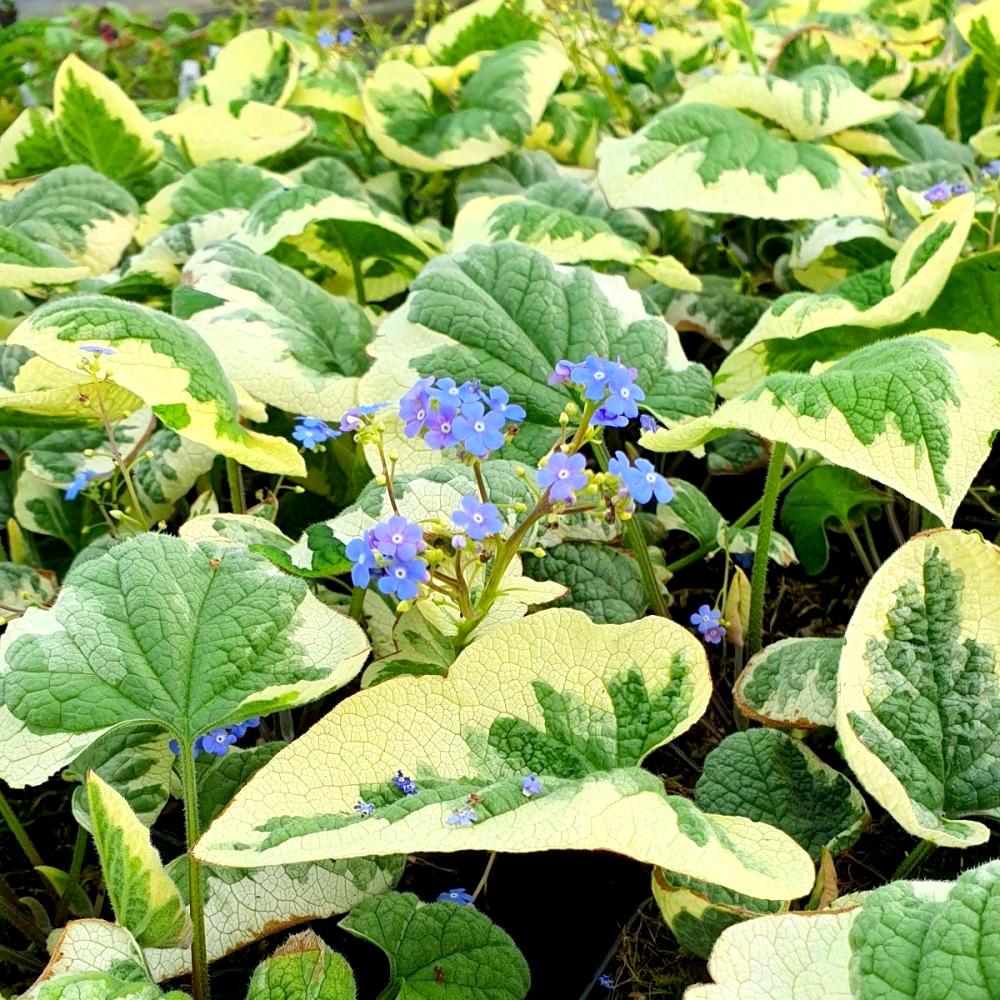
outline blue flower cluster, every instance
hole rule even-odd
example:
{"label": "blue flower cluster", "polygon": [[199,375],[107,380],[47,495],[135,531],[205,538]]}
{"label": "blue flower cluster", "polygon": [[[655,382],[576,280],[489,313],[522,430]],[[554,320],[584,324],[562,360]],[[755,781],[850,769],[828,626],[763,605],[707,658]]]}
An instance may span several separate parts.
{"label": "blue flower cluster", "polygon": [[640,458],[632,465],[624,452],[616,450],[615,457],[608,462],[608,471],[621,481],[623,492],[638,505],[648,503],[654,495],[660,504],[668,503],[674,497],[674,491],[665,478],[657,472],[650,461]]}
{"label": "blue flower cluster", "polygon": [[292,432],[292,438],[311,451],[315,451],[317,447],[327,441],[340,437],[342,433],[355,433],[363,429],[371,416],[389,404],[384,402],[360,405],[349,409],[341,419],[338,428],[334,428],[318,417],[300,416],[295,418],[296,426]]}
{"label": "blue flower cluster", "polygon": [[401,600],[411,600],[417,597],[420,584],[429,578],[427,563],[417,555],[427,549],[420,526],[399,515],[394,515],[365,533],[361,538],[353,539],[346,547],[346,556],[353,564],[351,575],[355,586],[365,588],[375,578],[378,582],[378,588],[382,593],[395,596]]}
{"label": "blue flower cluster", "polygon": [[470,806],[467,806],[462,808],[454,810],[452,814],[445,820],[446,825],[456,827],[469,827],[478,820],[478,815],[475,809]]}
{"label": "blue flower cluster", "polygon": [[510,403],[509,394],[499,385],[484,391],[478,381],[470,380],[458,385],[452,378],[421,378],[401,399],[399,411],[404,424],[404,434],[410,438],[421,436],[427,445],[438,450],[461,446],[464,451],[482,460],[505,443],[509,423],[518,424],[526,418],[524,407]]}
{"label": "blue flower cluster", "polygon": [[941,204],[955,197],[968,193],[972,188],[966,183],[962,182],[956,183],[938,182],[923,192],[924,198],[932,204]]}
{"label": "blue flower cluster", "polygon": [[867,166],[861,172],[862,176],[868,179],[884,179],[889,177],[890,173],[889,169],[884,166],[875,167],[873,166]]}
{"label": "blue flower cluster", "polygon": [[574,503],[576,499],[575,492],[587,485],[589,478],[586,468],[586,458],[580,453],[569,455],[561,451],[555,451],[548,459],[545,465],[540,467],[535,475],[539,486],[548,491],[551,500]]}
{"label": "blue flower cluster", "polygon": [[414,780],[402,772],[402,770],[398,770],[394,776],[390,779],[393,785],[405,796],[415,795],[419,790],[418,786]]}
{"label": "blue flower cluster", "polygon": [[64,496],[66,500],[73,501],[77,498],[81,491],[94,480],[100,478],[99,474],[93,470],[85,469],[77,473],[65,491]]}
{"label": "blue flower cluster", "polygon": [[548,379],[550,385],[572,384],[582,390],[584,399],[591,403],[599,403],[589,422],[594,426],[625,427],[629,420],[638,416],[638,404],[645,399],[644,391],[634,382],[638,375],[637,369],[624,365],[620,360],[612,361],[590,353],[582,362],[576,363],[566,360],[558,361]]}
{"label": "blue flower cluster", "polygon": [[695,625],[706,643],[713,644],[719,644],[725,636],[725,631],[721,623],[721,612],[717,609],[713,609],[704,604],[699,607],[697,612],[690,615],[690,624]]}
{"label": "blue flower cluster", "polygon": [[[258,727],[260,723],[260,717],[254,717],[242,722],[226,727],[219,727],[197,738],[194,743],[192,750],[193,756],[196,760],[203,751],[211,755],[225,756],[231,746],[235,744],[249,729]],[[180,756],[180,747],[177,740],[169,740],[169,748],[176,756]]]}
{"label": "blue flower cluster", "polygon": [[475,897],[463,888],[457,888],[449,891],[440,893],[435,901],[440,902],[452,903],[458,905],[474,905]]}
{"label": "blue flower cluster", "polygon": [[334,45],[335,41],[341,45],[347,46],[355,39],[355,34],[353,30],[349,28],[345,28],[340,30],[335,37],[328,29],[323,29],[318,32],[317,37],[317,42],[322,49],[329,49]]}
{"label": "blue flower cluster", "polygon": [[458,529],[474,541],[483,541],[486,537],[498,534],[503,529],[503,520],[496,505],[488,502],[479,502],[474,496],[468,495],[462,498],[459,509],[452,513],[451,519]]}

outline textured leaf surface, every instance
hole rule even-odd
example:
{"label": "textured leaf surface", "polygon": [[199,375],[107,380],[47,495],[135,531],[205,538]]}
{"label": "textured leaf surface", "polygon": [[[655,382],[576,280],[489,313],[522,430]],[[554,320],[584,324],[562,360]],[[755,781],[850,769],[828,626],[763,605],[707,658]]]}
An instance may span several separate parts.
{"label": "textured leaf surface", "polygon": [[51,110],[41,105],[24,109],[0,136],[0,175],[7,179],[26,178],[44,173],[49,170],[66,165],[69,161],[56,133]]}
{"label": "textured leaf surface", "polygon": [[101,296],[76,296],[52,302],[36,311],[9,336],[8,343],[23,345],[53,364],[75,372],[82,392],[92,379],[78,370],[81,345],[96,344],[109,347],[115,352],[107,364],[116,385],[127,389],[151,406],[155,415],[168,427],[202,445],[208,446],[253,468],[282,474],[301,475],[305,468],[297,449],[288,441],[245,429],[239,423],[237,393],[212,350],[194,330],[175,318],[142,306]]}
{"label": "textured leaf surface", "polygon": [[340,924],[345,930],[374,944],[386,953],[390,964],[390,983],[399,986],[399,1000],[410,1000],[435,995],[462,1000],[523,1000],[531,984],[528,965],[510,936],[475,908],[442,902],[423,904],[412,894],[387,893],[353,910]]}
{"label": "textured leaf surface", "polygon": [[809,226],[801,233],[797,235],[789,256],[789,264],[796,279],[812,292],[823,292],[837,285],[856,272],[870,269],[894,258],[901,245],[882,224],[869,219],[848,217],[821,220]]}
{"label": "textured leaf surface", "polygon": [[191,102],[198,101],[208,105],[219,105],[235,113],[247,102],[252,101],[280,108],[286,103],[295,87],[298,76],[299,61],[290,42],[279,32],[262,27],[243,32],[224,45],[217,54],[212,68],[199,80],[192,94]]}
{"label": "textured leaf surface", "polygon": [[309,930],[291,938],[277,949],[275,953],[259,965],[254,972],[248,988],[247,1000],[355,1000],[356,990],[353,973],[348,963],[342,956],[328,948],[319,937]]}
{"label": "textured leaf surface", "polygon": [[810,729],[835,726],[837,672],[844,640],[836,638],[789,638],[773,643],[751,658],[734,685],[734,698],[741,712],[749,717],[769,726],[792,729]]}
{"label": "textured leaf surface", "polygon": [[[650,751],[689,727],[702,712],[710,692],[704,650],[689,632],[661,619],[647,618],[624,626],[595,625],[577,611],[551,609],[498,628],[464,650],[446,676],[401,677],[354,694],[260,771],[207,831],[196,850],[209,863],[254,865],[377,852],[485,850],[609,849],[762,896],[789,898],[807,890],[813,875],[805,853],[781,833],[741,818],[704,816],[688,800],[664,796],[660,781],[637,766]],[[465,828],[445,822],[475,791],[478,820]],[[389,779],[401,768],[424,790],[413,796],[400,796]],[[524,797],[520,787],[526,773],[538,773],[547,791]],[[375,814],[363,819],[353,808],[360,797],[375,803]]]}
{"label": "textured leaf surface", "polygon": [[849,624],[838,677],[837,726],[847,760],[863,786],[908,832],[948,847],[985,843],[990,833],[982,823],[960,818],[1000,808],[1000,788],[995,780],[1000,752],[1000,669],[997,664],[1000,612],[1000,562],[996,549],[977,534],[944,530],[917,536],[885,562],[864,591]]}
{"label": "textured leaf surface", "polygon": [[[815,374],[778,373],[768,376],[758,387],[726,403],[711,416],[642,435],[641,444],[653,451],[675,451],[693,448],[737,428],[819,453],[829,461],[881,481],[921,504],[949,524],[988,453],[993,433],[1000,423],[996,402],[1000,395],[1000,353],[991,337],[945,331],[928,332],[881,342],[854,352]],[[968,399],[980,400],[983,405],[965,406]]]}
{"label": "textured leaf surface", "polygon": [[695,791],[695,801],[704,811],[743,816],[778,827],[790,835],[816,860],[824,847],[835,855],[846,849],[856,840],[868,818],[868,811],[858,791],[846,777],[824,763],[803,743],[776,729],[756,728],[730,735],[706,757]]}
{"label": "textured leaf surface", "polygon": [[454,65],[470,55],[483,51],[492,51],[520,41],[537,39],[541,33],[545,8],[539,0],[478,0],[456,10],[439,20],[428,33],[426,43],[429,51],[435,62],[445,65]]}
{"label": "textured leaf surface", "polygon": [[367,654],[367,642],[358,625],[323,607],[299,580],[282,575],[270,563],[239,548],[188,543],[163,535],[142,535],[80,566],[67,580],[51,611],[28,611],[3,636],[3,702],[9,712],[28,727],[4,770],[5,779],[37,766],[31,757],[52,744],[52,737],[62,733],[66,762],[110,727],[137,721],[159,722],[185,744],[211,728],[310,700],[342,685],[358,672]]}
{"label": "textured leaf surface", "polygon": [[779,138],[737,110],[692,102],[663,110],[634,135],[621,139],[605,138],[598,149],[600,184],[613,207],[647,207],[659,210],[682,209],[773,219],[809,219],[840,215],[878,216],[880,207],[878,195],[861,175],[862,164],[836,147],[813,145]]}
{"label": "textured leaf surface", "polygon": [[164,872],[159,855],[151,843],[149,832],[122,796],[92,771],[86,780],[92,830],[101,860],[105,883],[118,923],[130,931],[142,947],[186,946],[190,944],[192,927],[177,889]]}

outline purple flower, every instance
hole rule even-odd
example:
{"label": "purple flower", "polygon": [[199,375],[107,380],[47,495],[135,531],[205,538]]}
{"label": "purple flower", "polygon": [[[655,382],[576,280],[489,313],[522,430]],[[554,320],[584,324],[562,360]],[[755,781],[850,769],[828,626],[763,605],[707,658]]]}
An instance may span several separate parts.
{"label": "purple flower", "polygon": [[434,381],[432,376],[418,380],[415,384],[400,400],[400,416],[405,425],[404,430],[405,436],[411,438],[419,435],[424,428],[428,415],[431,409],[429,392]]}
{"label": "purple flower", "polygon": [[498,386],[490,388],[488,393],[483,394],[483,399],[491,411],[500,413],[508,420],[517,423],[523,422],[527,413],[521,405],[509,403],[509,395],[506,390]]}
{"label": "purple flower", "polygon": [[726,633],[723,628],[717,625],[706,630],[702,634],[704,642],[715,645],[720,644]]}
{"label": "purple flower", "polygon": [[633,383],[629,383],[621,386],[619,390],[612,393],[601,407],[610,415],[632,418],[638,416],[638,402],[644,401],[645,395],[641,387]]}
{"label": "purple flower", "polygon": [[933,204],[947,201],[951,196],[951,189],[950,185],[944,182],[940,182],[927,189],[924,193],[924,198]]}
{"label": "purple flower", "polygon": [[375,807],[373,803],[367,802],[361,799],[352,807],[361,817],[369,817],[374,813]]}
{"label": "purple flower", "polygon": [[452,903],[458,905],[474,905],[474,896],[465,891],[464,888],[458,888],[445,892],[439,893],[436,902]]}
{"label": "purple flower", "polygon": [[225,727],[220,727],[199,738],[196,742],[200,749],[210,754],[223,756],[227,753],[230,746],[236,742],[236,737]]}
{"label": "purple flower", "polygon": [[82,490],[91,482],[98,477],[98,473],[93,470],[85,469],[77,473],[65,491],[64,496],[67,501],[74,501]]}
{"label": "purple flower", "polygon": [[452,548],[456,550],[462,550],[466,548],[467,544],[467,538],[461,534],[456,534],[452,536],[451,541]]}
{"label": "purple flower", "polygon": [[399,769],[391,779],[392,782],[401,793],[408,796],[418,793],[418,787],[415,781],[411,778],[403,774]]}
{"label": "purple flower", "polygon": [[458,827],[469,827],[478,820],[478,815],[474,809],[470,807],[466,807],[452,811],[454,812],[445,821],[446,825]]}
{"label": "purple flower", "polygon": [[656,29],[654,25],[648,22],[640,22],[638,26],[640,32],[647,37],[651,37],[656,33]]}
{"label": "purple flower", "polygon": [[480,458],[485,457],[488,453],[501,447],[505,441],[503,430],[506,422],[503,414],[494,411],[486,412],[481,402],[475,402],[464,406],[455,420],[454,426],[455,433],[462,443],[467,452]]}
{"label": "purple flower", "polygon": [[424,441],[429,447],[440,450],[455,446],[460,442],[454,431],[455,419],[458,414],[458,408],[453,405],[442,405],[437,409],[431,411],[427,417],[427,432],[424,437]]}
{"label": "purple flower", "polygon": [[571,378],[574,383],[584,387],[584,398],[593,401],[604,400],[610,379],[613,373],[612,362],[590,353],[583,362],[573,366],[571,373]]}
{"label": "purple flower", "polygon": [[1000,176],[1000,160],[994,160],[991,161],[986,165],[981,168],[981,176],[985,179],[995,179]]}
{"label": "purple flower", "polygon": [[689,620],[691,624],[696,626],[700,634],[709,642],[717,643],[721,639],[708,639],[708,632],[721,631],[720,625],[721,611],[710,608],[706,603],[698,607],[697,612],[691,614]]}
{"label": "purple flower", "polygon": [[953,198],[970,192],[971,188],[967,183],[959,182],[950,186],[950,194]]}
{"label": "purple flower", "polygon": [[631,465],[625,453],[617,450],[614,458],[609,462],[608,471],[619,478],[629,496],[638,504],[647,504],[654,495],[659,503],[667,503],[674,497],[674,491],[664,477],[657,472],[652,464],[647,459],[637,459],[635,465]]}
{"label": "purple flower", "polygon": [[94,354],[98,354],[106,356],[111,356],[115,354],[114,350],[108,347],[88,344],[89,345],[81,345],[79,349],[84,352]]}
{"label": "purple flower", "polygon": [[614,988],[614,983],[612,977],[608,974],[604,973],[598,978],[597,983],[605,989],[610,990]]}
{"label": "purple flower", "polygon": [[253,717],[240,723],[237,723],[230,727],[233,734],[236,739],[241,739],[250,728],[257,728],[260,724],[260,717]]}
{"label": "purple flower", "polygon": [[399,600],[411,600],[417,597],[419,593],[419,583],[423,582],[428,578],[426,562],[417,558],[410,561],[397,558],[392,561],[385,568],[384,575],[379,579],[378,588],[384,594],[395,594]]}
{"label": "purple flower", "polygon": [[590,424],[595,426],[625,427],[628,423],[628,418],[623,414],[610,413],[606,406],[600,406],[591,417]]}
{"label": "purple flower", "polygon": [[522,780],[522,793],[525,797],[529,797],[539,794],[543,791],[543,787],[542,783],[535,774],[529,774]]}
{"label": "purple flower", "polygon": [[575,491],[582,488],[587,484],[586,461],[582,454],[568,455],[562,451],[557,451],[550,456],[546,465],[538,469],[536,476],[538,484],[542,489],[548,489],[551,500],[573,502],[575,498]]}
{"label": "purple flower", "polygon": [[642,414],[639,418],[640,427],[644,432],[651,433],[658,430],[658,422],[650,415],[646,414]]}
{"label": "purple flower", "polygon": [[317,41],[320,47],[325,50],[331,47],[334,43],[334,35],[327,29],[322,29],[317,35]]}
{"label": "purple flower", "polygon": [[451,519],[457,527],[464,530],[470,538],[476,541],[482,541],[485,537],[498,534],[502,530],[503,522],[498,509],[494,504],[486,502],[480,503],[474,496],[465,495],[460,502],[460,508],[451,515]]}
{"label": "purple flower", "polygon": [[430,397],[442,405],[460,406],[465,404],[478,402],[480,397],[480,389],[478,381],[470,380],[458,385],[450,378],[440,378],[435,382],[435,387],[430,390]]}
{"label": "purple flower", "polygon": [[348,543],[345,549],[346,556],[354,564],[351,571],[352,581],[355,587],[367,587],[373,575],[377,576],[380,572],[373,548],[374,536],[373,531],[369,531],[361,538],[354,539]]}
{"label": "purple flower", "polygon": [[292,432],[292,438],[298,441],[307,449],[314,451],[318,445],[323,443],[327,440],[334,439],[340,436],[341,432],[330,427],[320,418],[299,416],[295,418],[298,425]]}
{"label": "purple flower", "polygon": [[387,521],[376,525],[372,531],[374,546],[380,554],[387,558],[393,558],[406,562],[413,560],[416,555],[426,547],[420,526],[399,515],[394,515]]}
{"label": "purple flower", "polygon": [[890,172],[888,168],[884,166],[875,167],[873,166],[867,166],[861,172],[863,177],[871,179],[872,178],[885,178],[889,176]]}
{"label": "purple flower", "polygon": [[564,384],[570,381],[573,367],[573,363],[567,360],[560,360],[555,365],[552,372],[548,377],[547,381],[549,385],[559,385]]}
{"label": "purple flower", "polygon": [[345,28],[338,32],[337,39],[338,43],[345,46],[351,44],[355,38],[355,34],[353,30],[349,28]]}
{"label": "purple flower", "polygon": [[379,403],[359,405],[348,410],[341,419],[339,427],[342,432],[356,432],[364,426],[364,418],[386,407],[389,403],[381,402]]}

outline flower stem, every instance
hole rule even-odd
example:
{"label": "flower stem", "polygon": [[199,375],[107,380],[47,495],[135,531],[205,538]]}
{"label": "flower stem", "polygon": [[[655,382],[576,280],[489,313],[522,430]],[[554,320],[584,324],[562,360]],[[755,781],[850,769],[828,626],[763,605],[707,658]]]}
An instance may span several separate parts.
{"label": "flower stem", "polygon": [[[639,568],[647,598],[656,615],[667,618],[669,615],[664,594],[655,573],[641,528],[634,517],[622,522],[624,535],[633,553]],[[593,453],[602,471],[607,472],[609,460],[609,455],[604,443],[595,439],[591,444]]]}
{"label": "flower stem", "polygon": [[367,304],[365,295],[364,278],[361,268],[361,264],[359,260],[356,256],[352,256],[351,262],[356,298],[359,306],[363,307]]}
{"label": "flower stem", "polygon": [[760,510],[760,517],[752,571],[747,648],[748,653],[751,657],[761,650],[762,645],[764,600],[769,559],[768,554],[781,481],[781,477],[787,444],[783,442],[773,442]]}
{"label": "flower stem", "polygon": [[919,866],[937,846],[929,840],[921,840],[907,855],[896,869],[893,875],[893,881],[903,879]]}
{"label": "flower stem", "polygon": [[78,826],[67,880],[56,908],[53,925],[59,927],[69,911],[73,896],[80,882],[80,877],[89,839],[89,833],[82,826]]}
{"label": "flower stem", "polygon": [[43,866],[44,862],[30,836],[24,828],[4,794],[0,790],[0,816],[9,828],[29,861],[33,867]]}
{"label": "flower stem", "polygon": [[113,428],[102,397],[99,380],[94,380],[94,392],[98,405],[104,428],[107,435],[113,458],[121,474],[133,508],[135,518],[140,522],[144,530],[148,530],[149,525],[139,500],[128,468],[118,447]]}
{"label": "flower stem", "polygon": [[190,914],[193,926],[192,953],[192,989],[194,1000],[209,1000],[208,966],[203,891],[200,864],[192,853],[200,834],[196,774],[191,741],[181,741],[181,753],[180,757],[184,798],[184,809],[189,881],[188,891]]}
{"label": "flower stem", "polygon": [[482,875],[473,893],[473,902],[477,899],[485,887],[494,864],[497,857],[497,851],[491,851]]}
{"label": "flower stem", "polygon": [[366,592],[366,589],[361,587],[354,587],[351,594],[351,598],[349,608],[349,616],[363,626],[363,610]]}
{"label": "flower stem", "polygon": [[246,514],[247,510],[246,506],[242,473],[239,463],[235,458],[226,457],[226,469],[232,509],[235,514]]}
{"label": "flower stem", "polygon": [[869,578],[874,575],[875,569],[867,553],[855,528],[846,520],[841,523],[852,544],[859,559]]}

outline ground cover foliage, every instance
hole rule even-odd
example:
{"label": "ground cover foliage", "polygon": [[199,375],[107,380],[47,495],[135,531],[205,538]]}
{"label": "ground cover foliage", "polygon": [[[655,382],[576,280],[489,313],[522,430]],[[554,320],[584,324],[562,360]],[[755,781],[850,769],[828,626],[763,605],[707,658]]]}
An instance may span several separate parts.
{"label": "ground cover foliage", "polygon": [[[375,24],[359,4],[340,20],[317,7],[265,17],[249,5],[203,24],[179,11],[157,24],[116,6],[0,28],[0,613],[0,928],[0,988],[36,999],[158,998],[523,1000],[528,996],[951,1000],[1000,998],[1000,866],[990,840],[1000,811],[1000,586],[992,440],[1000,422],[1000,3],[631,2],[605,10],[539,0],[477,0],[463,8],[421,4],[407,23]],[[580,947],[553,951],[553,922],[564,920]]]}

